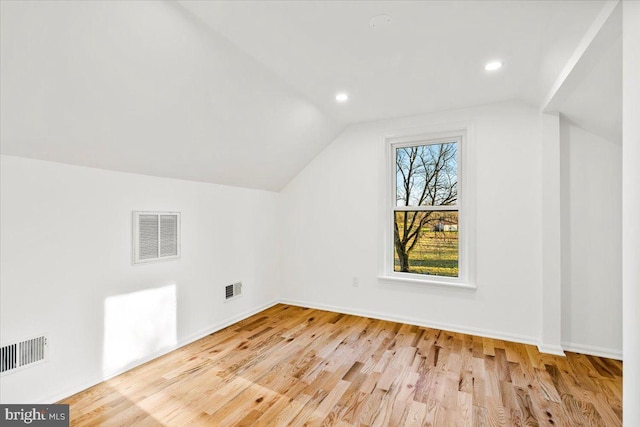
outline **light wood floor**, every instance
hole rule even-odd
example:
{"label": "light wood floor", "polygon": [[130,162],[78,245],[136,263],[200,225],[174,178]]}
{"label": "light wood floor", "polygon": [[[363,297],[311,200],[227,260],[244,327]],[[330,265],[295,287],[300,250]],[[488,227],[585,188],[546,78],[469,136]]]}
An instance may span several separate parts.
{"label": "light wood floor", "polygon": [[541,354],[532,346],[384,321],[286,305],[277,305],[252,317],[60,402],[70,404],[71,425],[148,426],[275,426],[279,425],[394,426],[620,426],[622,416],[621,401],[622,365],[619,361],[571,353],[565,358]]}

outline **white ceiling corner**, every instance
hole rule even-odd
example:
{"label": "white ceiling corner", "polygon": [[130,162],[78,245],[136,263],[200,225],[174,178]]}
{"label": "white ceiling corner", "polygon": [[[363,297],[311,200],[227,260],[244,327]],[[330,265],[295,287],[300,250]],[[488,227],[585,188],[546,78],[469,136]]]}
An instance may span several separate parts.
{"label": "white ceiling corner", "polygon": [[567,65],[567,71],[561,75],[548,101],[543,106],[544,111],[560,112],[570,121],[588,131],[615,143],[621,143],[622,139],[622,4],[610,1],[604,7],[598,19],[590,30],[589,38],[577,48],[574,58]]}

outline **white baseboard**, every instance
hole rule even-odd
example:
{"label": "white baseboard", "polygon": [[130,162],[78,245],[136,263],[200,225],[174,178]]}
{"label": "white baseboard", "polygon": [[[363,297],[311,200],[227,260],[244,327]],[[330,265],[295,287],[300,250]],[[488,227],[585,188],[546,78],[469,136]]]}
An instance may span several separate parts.
{"label": "white baseboard", "polygon": [[568,342],[563,342],[562,344],[563,348],[567,351],[591,355],[601,357],[613,359],[623,361],[623,354],[622,350],[606,348],[594,346],[584,345]]}
{"label": "white baseboard", "polygon": [[278,299],[271,301],[241,313],[234,316],[181,339],[175,345],[150,354],[143,358],[129,364],[121,368],[116,371],[100,377],[95,377],[89,381],[75,385],[59,392],[45,399],[42,399],[35,403],[49,404],[57,402],[80,392],[132,369],[145,363],[169,353],[198,340],[210,334],[225,328],[231,325],[269,308],[279,303]]}
{"label": "white baseboard", "polygon": [[558,346],[542,344],[538,344],[537,347],[539,352],[554,355],[566,357],[566,354],[565,354],[562,346]]}
{"label": "white baseboard", "polygon": [[472,328],[459,325],[444,323],[404,316],[399,316],[376,312],[354,309],[346,307],[313,303],[308,301],[285,299],[280,299],[279,302],[286,304],[342,313],[388,321],[403,323],[419,326],[478,336],[533,345],[538,345],[540,340],[536,337],[531,337],[523,335],[510,334],[492,330],[477,328]]}

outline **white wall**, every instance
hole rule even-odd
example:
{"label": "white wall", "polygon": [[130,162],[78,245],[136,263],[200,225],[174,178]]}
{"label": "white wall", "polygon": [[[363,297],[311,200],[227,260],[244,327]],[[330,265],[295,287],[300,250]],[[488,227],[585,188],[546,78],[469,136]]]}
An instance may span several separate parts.
{"label": "white wall", "polygon": [[623,214],[623,273],[624,357],[624,380],[623,387],[624,427],[634,427],[640,425],[640,349],[640,221],[638,221],[640,209],[640,149],[640,81],[640,28],[640,2],[624,1],[623,6]]}
{"label": "white wall", "polygon": [[[517,101],[455,111],[449,111],[351,126],[316,158],[282,191],[283,279],[283,297],[289,301],[396,319],[536,343],[540,334],[541,228],[541,197],[539,113],[535,110]],[[401,129],[472,120],[475,131],[470,147],[475,153],[468,178],[476,186],[476,290],[383,283],[378,280],[383,232],[384,151],[382,140],[386,134]],[[359,277],[359,287],[352,286],[353,277]]]}
{"label": "white wall", "polygon": [[621,220],[622,192],[622,148],[620,142],[613,142],[595,135],[573,124],[569,121],[561,119],[561,152],[562,264],[562,339],[565,349],[622,358],[622,279],[621,274],[622,252],[622,225]]}
{"label": "white wall", "polygon": [[[66,396],[113,373],[109,361],[130,361],[133,365],[142,357],[168,350],[169,343],[182,344],[238,317],[274,302],[279,284],[278,193],[113,172],[7,156],[1,156],[1,277],[1,337],[3,343],[48,332],[50,343],[50,362],[2,377],[0,394],[2,403],[52,401]],[[182,212],[182,254],[181,259],[135,266],[131,264],[132,210],[169,210]],[[143,348],[114,348],[113,332],[122,324],[122,316],[131,318],[130,326],[147,334]],[[242,298],[224,303],[223,286],[239,280],[244,284]],[[141,310],[156,316],[143,325],[135,314]],[[159,310],[147,306],[136,307],[141,301],[155,301],[167,309]]]}
{"label": "white wall", "polygon": [[540,139],[541,161],[540,167],[541,181],[541,193],[540,207],[542,214],[542,222],[541,239],[542,243],[541,288],[542,295],[541,306],[541,329],[539,351],[559,355],[565,355],[561,343],[562,302],[561,297],[562,290],[561,285],[562,274],[561,267],[561,208],[560,197],[561,169],[560,118],[559,113],[551,113],[543,112],[540,116]]}

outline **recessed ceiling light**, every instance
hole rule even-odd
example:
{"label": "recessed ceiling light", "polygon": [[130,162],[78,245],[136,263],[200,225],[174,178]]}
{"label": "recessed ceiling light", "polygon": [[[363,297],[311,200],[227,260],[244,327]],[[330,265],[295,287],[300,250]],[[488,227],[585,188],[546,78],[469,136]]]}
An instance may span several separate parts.
{"label": "recessed ceiling light", "polygon": [[391,17],[387,15],[379,15],[372,17],[370,21],[369,22],[369,26],[373,29],[379,29],[387,27],[391,25],[392,21]]}
{"label": "recessed ceiling light", "polygon": [[340,93],[336,94],[335,98],[337,102],[343,103],[347,101],[348,99],[349,98],[347,93],[341,92],[343,93]]}
{"label": "recessed ceiling light", "polygon": [[484,68],[487,71],[494,71],[500,69],[502,66],[503,65],[501,61],[493,61],[488,63],[487,63]]}

